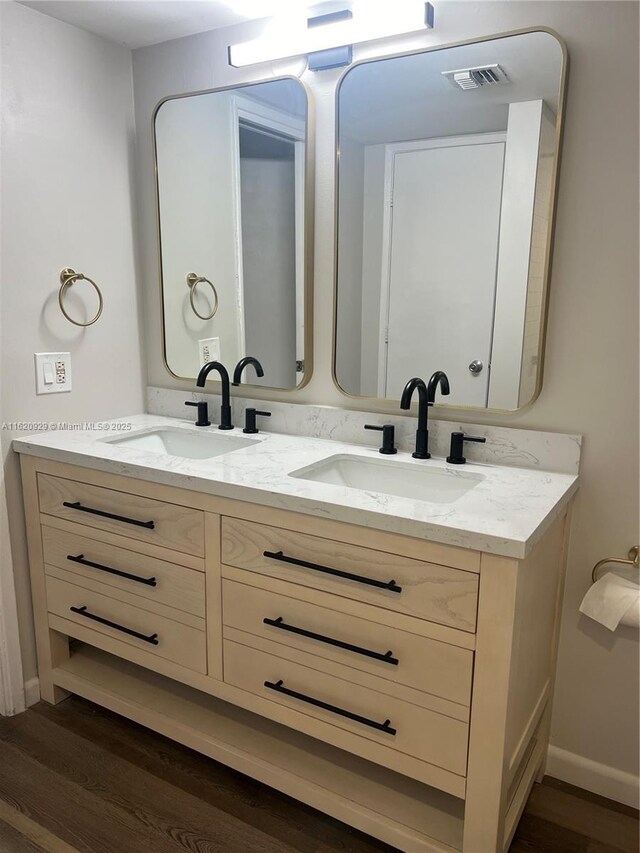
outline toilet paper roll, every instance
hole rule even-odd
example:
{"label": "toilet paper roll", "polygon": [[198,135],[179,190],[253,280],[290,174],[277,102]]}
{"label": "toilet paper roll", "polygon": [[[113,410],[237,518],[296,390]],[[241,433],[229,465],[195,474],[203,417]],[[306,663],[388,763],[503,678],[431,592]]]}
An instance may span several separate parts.
{"label": "toilet paper roll", "polygon": [[584,614],[613,631],[621,624],[627,626],[640,627],[640,586],[637,582],[629,580],[612,572],[608,572],[592,585],[584,597],[579,609]]}

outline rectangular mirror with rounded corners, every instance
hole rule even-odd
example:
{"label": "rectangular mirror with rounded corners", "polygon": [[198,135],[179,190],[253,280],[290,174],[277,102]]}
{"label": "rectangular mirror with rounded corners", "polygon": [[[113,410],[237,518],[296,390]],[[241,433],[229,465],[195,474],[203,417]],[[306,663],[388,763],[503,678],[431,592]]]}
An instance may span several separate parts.
{"label": "rectangular mirror with rounded corners", "polygon": [[337,95],[338,202],[334,374],[338,386],[350,396],[399,400],[405,383],[415,375],[427,379],[436,369],[447,372],[452,393],[441,401],[456,407],[513,411],[534,400],[541,386],[549,267],[566,72],[566,52],[558,37],[544,29],[503,35],[469,43],[358,63],[344,73]]}
{"label": "rectangular mirror with rounded corners", "polygon": [[219,360],[231,371],[244,355],[258,358],[265,375],[259,378],[250,366],[241,377],[245,383],[280,389],[294,389],[309,381],[311,366],[311,187],[307,92],[301,82],[293,77],[164,99],[155,110],[154,123],[164,349],[165,366],[179,379],[194,379],[205,362]]}

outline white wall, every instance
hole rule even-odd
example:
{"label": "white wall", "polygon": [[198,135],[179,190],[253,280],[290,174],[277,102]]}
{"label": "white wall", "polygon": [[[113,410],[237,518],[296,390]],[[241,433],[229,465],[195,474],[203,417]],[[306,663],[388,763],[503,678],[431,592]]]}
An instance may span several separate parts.
{"label": "white wall", "polygon": [[547,240],[550,219],[553,176],[555,161],[555,139],[556,117],[546,107],[543,111],[538,158],[529,263],[520,384],[520,406],[532,399],[536,385],[543,316],[541,309],[544,291],[544,278],[546,270]]}
{"label": "white wall", "polygon": [[[143,410],[143,388],[133,235],[132,194],[132,161],[134,130],[130,51],[13,2],[1,2],[0,9],[2,32],[2,168],[1,180],[2,224],[0,387],[3,422],[83,422],[126,415]],[[1,431],[25,679],[31,679],[36,671],[27,562],[17,461],[9,446],[17,431]],[[104,314],[97,324],[84,331],[67,323],[56,304],[60,270],[70,265],[97,280],[105,296]],[[70,351],[73,376],[73,392],[44,397],[35,395],[33,355],[36,351]],[[80,283],[69,302],[81,314],[86,284]],[[0,571],[7,571],[6,553]],[[87,313],[94,304],[86,297]]]}
{"label": "white wall", "polygon": [[343,135],[340,152],[341,162],[349,165],[341,174],[341,188],[338,211],[341,239],[338,244],[338,279],[344,283],[344,292],[337,318],[338,355],[336,361],[336,374],[341,386],[351,393],[358,393],[361,386],[362,352],[363,266],[363,218],[365,183],[365,150],[364,145]]}
{"label": "white wall", "polygon": [[487,406],[491,408],[511,410],[529,402],[531,397],[523,398],[520,393],[520,386],[530,263],[537,175],[544,103],[541,99],[510,103],[508,119],[504,166],[493,334],[491,356],[491,371]]}
{"label": "white wall", "polygon": [[364,221],[362,242],[363,258],[362,305],[362,343],[361,394],[374,397],[378,396],[379,358],[380,354],[380,314],[381,310],[382,250],[385,239],[385,170],[386,148],[384,144],[365,146],[365,159]]}
{"label": "white wall", "polygon": [[[434,31],[355,50],[355,58],[452,42],[528,26],[551,26],[567,42],[571,65],[559,192],[544,387],[535,404],[511,416],[486,416],[487,423],[584,433],[583,480],[574,515],[551,742],[564,750],[575,767],[583,757],[595,763],[599,781],[618,775],[628,790],[629,775],[638,774],[638,636],[631,633],[610,636],[606,630],[579,617],[577,607],[589,584],[593,563],[610,554],[623,554],[638,541],[638,155],[638,5],[626,2],[438,2]],[[237,83],[299,70],[295,63],[280,63],[253,70],[230,69],[226,61],[226,46],[259,33],[257,25],[246,25],[134,51],[134,79],[137,121],[141,242],[143,258],[149,384],[188,390],[191,384],[172,381],[162,367],[159,316],[150,125],[151,110],[163,95]],[[334,251],[334,89],[340,70],[303,76],[314,91],[316,110],[315,296],[315,375],[301,391],[277,395],[279,400],[357,406],[338,392],[331,379]],[[477,420],[477,413],[461,414],[460,420]],[[259,397],[257,388],[239,392]]]}

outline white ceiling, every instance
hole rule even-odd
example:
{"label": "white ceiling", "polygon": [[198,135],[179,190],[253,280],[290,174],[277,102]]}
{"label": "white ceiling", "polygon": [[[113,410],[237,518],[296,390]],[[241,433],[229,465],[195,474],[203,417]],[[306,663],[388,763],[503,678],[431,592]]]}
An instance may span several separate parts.
{"label": "white ceiling", "polygon": [[[542,99],[553,112],[557,112],[561,79],[562,51],[557,40],[548,33],[535,32],[374,62],[357,66],[346,75],[340,90],[339,101],[341,133],[363,144],[372,144],[506,129],[508,105],[513,102]],[[498,63],[508,75],[510,83],[466,91],[456,88],[440,72],[487,65]]]}
{"label": "white ceiling", "polygon": [[284,11],[293,4],[299,4],[302,0],[17,0],[23,5],[133,49],[140,47],[261,18],[269,17]]}

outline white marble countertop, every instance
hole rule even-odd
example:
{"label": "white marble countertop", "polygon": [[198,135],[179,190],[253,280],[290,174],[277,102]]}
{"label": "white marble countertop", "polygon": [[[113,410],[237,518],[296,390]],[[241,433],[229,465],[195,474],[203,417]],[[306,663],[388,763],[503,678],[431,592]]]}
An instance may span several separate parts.
{"label": "white marble countertop", "polygon": [[[578,475],[489,464],[468,463],[464,467],[447,464],[443,459],[413,460],[409,453],[399,452],[395,457],[383,457],[370,447],[301,436],[262,432],[254,438],[251,446],[209,459],[187,459],[109,443],[107,439],[164,426],[201,433],[191,422],[155,415],[137,415],[104,424],[101,429],[52,431],[15,439],[12,447],[18,452],[140,479],[312,515],[515,558],[525,558],[578,488]],[[452,504],[415,500],[297,478],[288,475],[321,460],[339,454],[350,454],[366,459],[391,460],[443,470],[447,476],[456,477],[466,474],[482,474],[483,480]],[[242,435],[240,428],[219,435]],[[129,423],[130,432],[117,428]]]}

